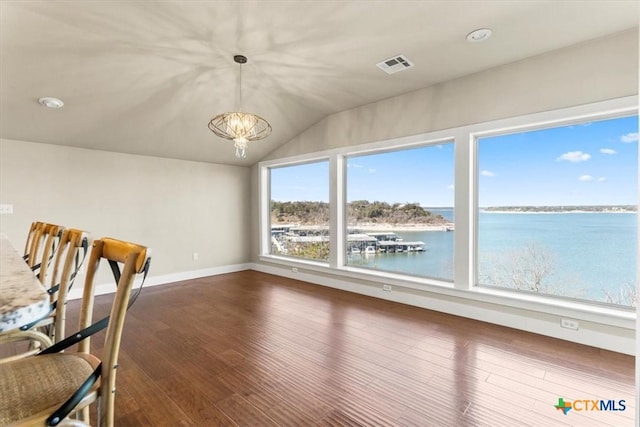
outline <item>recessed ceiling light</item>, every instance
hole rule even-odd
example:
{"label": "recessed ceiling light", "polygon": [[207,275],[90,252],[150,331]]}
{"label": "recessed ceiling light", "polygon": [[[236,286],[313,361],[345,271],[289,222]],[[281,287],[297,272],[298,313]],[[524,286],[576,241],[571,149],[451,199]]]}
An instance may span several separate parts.
{"label": "recessed ceiling light", "polygon": [[57,98],[51,97],[43,97],[39,99],[38,100],[39,104],[46,107],[51,108],[60,108],[64,106],[64,102],[61,100]]}
{"label": "recessed ceiling light", "polygon": [[487,40],[491,35],[492,34],[492,30],[487,28],[481,28],[483,29],[478,29],[471,32],[466,36],[466,40],[470,42],[479,42]]}

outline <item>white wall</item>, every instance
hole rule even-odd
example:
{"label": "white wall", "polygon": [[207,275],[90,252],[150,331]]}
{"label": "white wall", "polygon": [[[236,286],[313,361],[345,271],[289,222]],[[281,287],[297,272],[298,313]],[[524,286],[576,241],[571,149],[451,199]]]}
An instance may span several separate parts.
{"label": "white wall", "polygon": [[[407,136],[586,104],[638,94],[638,30],[634,29],[514,63],[329,116],[269,155],[266,160],[278,159]],[[320,272],[299,266],[297,273],[292,273],[291,266],[260,258],[258,229],[259,217],[258,206],[259,196],[258,165],[252,168],[252,228],[253,232],[252,257],[255,269],[302,279],[315,283],[478,319],[631,354],[635,351],[635,323],[631,318],[618,319],[611,326],[605,319],[574,311],[581,319],[581,330],[569,332],[560,328],[560,311],[546,312],[543,305],[533,309],[509,307],[503,304],[471,299],[461,292],[448,294],[399,288],[391,294],[381,292],[378,281],[350,277],[325,271]],[[457,232],[470,229],[468,224],[457,224]],[[468,199],[466,194],[455,200]],[[465,186],[455,186],[458,191]]]}
{"label": "white wall", "polygon": [[[90,231],[94,238],[111,237],[143,244],[151,248],[153,256],[150,276],[180,279],[182,274],[193,275],[193,271],[210,272],[223,268],[245,264],[250,260],[249,208],[250,168],[149,157],[11,140],[0,140],[0,204],[13,204],[14,214],[0,216],[0,232],[6,234],[15,246],[22,252],[29,225],[37,220]],[[106,267],[102,268],[100,284],[111,280]],[[193,260],[193,252],[198,252],[198,260]]]}

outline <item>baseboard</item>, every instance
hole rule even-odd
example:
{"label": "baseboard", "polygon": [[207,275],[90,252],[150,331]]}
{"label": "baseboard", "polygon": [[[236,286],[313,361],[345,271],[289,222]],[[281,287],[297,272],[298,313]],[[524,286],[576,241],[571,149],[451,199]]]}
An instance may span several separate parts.
{"label": "baseboard", "polygon": [[[145,280],[144,287],[148,287],[174,283],[181,281],[242,271],[251,269],[252,264],[247,263],[240,264],[221,266],[203,269],[182,272],[156,276],[150,276]],[[113,283],[107,283],[96,285],[95,295],[101,295],[115,292],[115,288]],[[71,300],[82,298],[82,286],[75,287],[70,291],[68,299]],[[77,279],[77,283],[83,284],[84,277],[79,275]],[[139,278],[134,284],[134,288],[139,287],[141,282]]]}
{"label": "baseboard", "polygon": [[[576,331],[559,328],[558,322],[536,318],[536,312],[514,308],[506,309],[493,309],[483,304],[470,304],[469,300],[458,298],[439,298],[426,292],[423,296],[399,291],[395,292],[382,292],[380,288],[343,279],[306,273],[302,271],[292,272],[291,269],[257,263],[253,263],[250,269],[262,272],[365,295],[445,313],[552,337],[630,355],[635,355],[635,339],[616,332],[616,327],[608,327],[601,325],[596,329],[590,329],[582,328]],[[611,329],[611,334],[606,330]]]}
{"label": "baseboard", "polygon": [[[155,286],[204,277],[230,273],[252,269],[256,271],[267,273],[382,299],[495,324],[613,351],[634,356],[636,343],[634,339],[612,333],[607,333],[606,328],[592,330],[583,328],[577,332],[559,328],[557,324],[536,318],[535,313],[516,309],[506,310],[492,309],[476,305],[470,305],[468,300],[443,299],[401,292],[381,292],[379,288],[346,280],[306,273],[301,271],[294,273],[289,269],[257,263],[245,263],[148,277],[144,286]],[[114,285],[109,283],[96,286],[96,295],[114,293]],[[78,299],[82,297],[82,287],[72,289],[68,299]],[[82,283],[82,277],[78,277],[79,283]],[[138,281],[133,287],[140,286]]]}

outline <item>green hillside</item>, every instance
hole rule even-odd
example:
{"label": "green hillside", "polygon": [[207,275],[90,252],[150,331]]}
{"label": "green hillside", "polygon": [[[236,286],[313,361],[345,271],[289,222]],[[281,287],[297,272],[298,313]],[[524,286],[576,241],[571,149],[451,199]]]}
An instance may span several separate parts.
{"label": "green hillside", "polygon": [[[423,208],[418,203],[392,204],[384,202],[360,200],[351,202],[347,206],[348,224],[365,223],[408,224],[430,224],[437,225],[448,223],[440,214],[435,215]],[[271,217],[272,223],[292,223],[308,225],[326,224],[329,220],[329,204],[325,202],[309,202],[305,201],[285,202],[279,202],[271,201]]]}

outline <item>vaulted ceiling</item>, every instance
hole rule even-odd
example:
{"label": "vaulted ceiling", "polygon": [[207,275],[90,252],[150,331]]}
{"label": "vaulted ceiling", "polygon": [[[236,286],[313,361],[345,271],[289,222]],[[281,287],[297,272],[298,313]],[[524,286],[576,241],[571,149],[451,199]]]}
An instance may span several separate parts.
{"label": "vaulted ceiling", "polygon": [[[638,3],[634,1],[481,1],[390,1],[161,1],[1,1],[0,6],[0,138],[11,139],[172,158],[249,166],[327,115],[543,53],[638,26]],[[236,159],[231,142],[218,138],[206,126],[213,115],[238,109],[238,65],[233,62],[233,54],[245,54],[249,60],[243,67],[242,109],[261,115],[271,123],[274,132],[267,139],[250,144],[247,159]],[[401,53],[414,62],[416,67],[388,76],[374,64]],[[469,43],[464,38],[471,30],[488,27],[494,31],[492,37],[483,43]],[[42,96],[55,96],[66,102],[63,109],[46,109],[36,102]]]}

